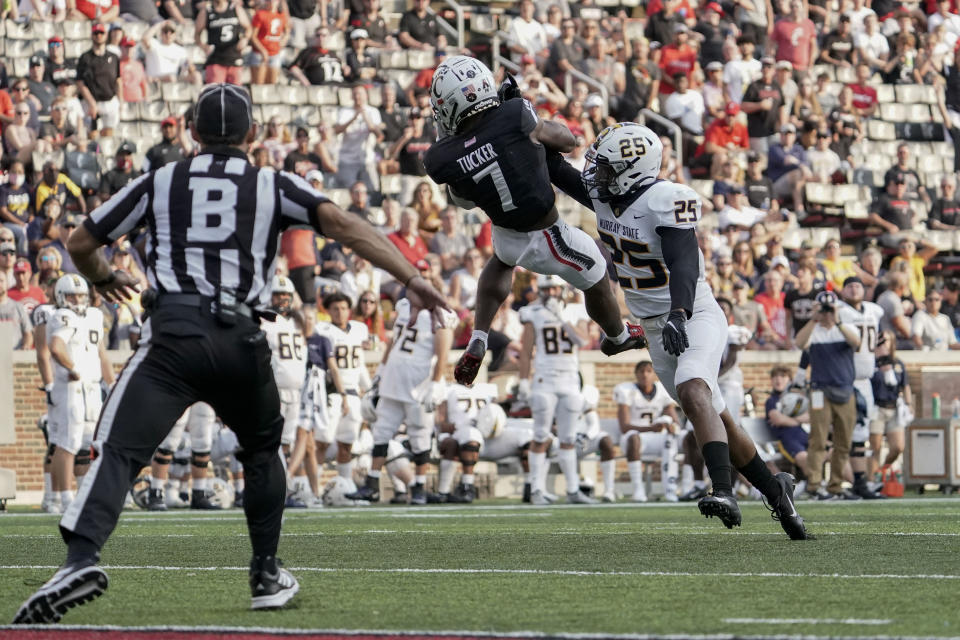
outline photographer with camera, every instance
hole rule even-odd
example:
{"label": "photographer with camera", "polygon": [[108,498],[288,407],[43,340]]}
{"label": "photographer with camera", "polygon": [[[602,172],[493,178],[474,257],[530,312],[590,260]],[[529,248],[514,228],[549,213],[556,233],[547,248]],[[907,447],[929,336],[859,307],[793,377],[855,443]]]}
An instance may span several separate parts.
{"label": "photographer with camera", "polygon": [[[812,498],[820,500],[857,499],[855,495],[842,488],[843,471],[848,461],[856,419],[856,405],[853,386],[855,378],[854,353],[860,348],[861,338],[853,326],[840,323],[837,318],[838,298],[833,292],[825,291],[817,295],[812,319],[797,334],[795,341],[799,348],[808,350],[810,369],[810,414],[811,430],[808,448],[808,492]],[[827,438],[832,426],[833,444],[830,479],[826,491],[820,487],[827,444]]]}

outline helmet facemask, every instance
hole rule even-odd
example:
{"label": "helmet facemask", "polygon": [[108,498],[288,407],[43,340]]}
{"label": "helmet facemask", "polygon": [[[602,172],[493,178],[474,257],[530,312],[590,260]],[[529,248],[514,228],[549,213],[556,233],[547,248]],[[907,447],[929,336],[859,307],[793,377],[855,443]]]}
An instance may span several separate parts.
{"label": "helmet facemask", "polygon": [[292,311],[293,297],[289,292],[272,292],[271,307],[278,313],[284,316],[286,316]]}
{"label": "helmet facemask", "polygon": [[587,165],[582,174],[582,182],[591,198],[596,198],[602,202],[608,202],[617,196],[624,195],[617,180],[622,173],[630,168],[635,161],[631,162],[620,161],[611,163],[591,149],[587,154]]}
{"label": "helmet facemask", "polygon": [[89,295],[86,293],[68,293],[63,296],[63,306],[69,309],[78,315],[83,316],[85,313],[89,305]]}

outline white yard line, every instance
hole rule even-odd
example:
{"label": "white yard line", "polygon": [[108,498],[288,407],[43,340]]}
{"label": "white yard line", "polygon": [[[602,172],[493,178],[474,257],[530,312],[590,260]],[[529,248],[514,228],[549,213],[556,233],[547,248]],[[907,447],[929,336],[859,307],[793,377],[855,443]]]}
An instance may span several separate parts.
{"label": "white yard line", "polygon": [[[684,572],[662,571],[588,571],[566,570],[515,569],[410,568],[349,568],[317,567],[286,567],[293,572],[344,573],[432,574],[547,575],[601,577],[681,577],[792,578],[869,580],[895,580],[906,579],[929,580],[960,580],[960,575],[946,574],[854,574],[820,573],[756,572]],[[211,566],[203,567],[148,565],[101,565],[104,570],[208,571],[250,571],[248,566]],[[36,570],[57,569],[58,565],[0,565],[0,570]]]}
{"label": "white yard line", "polygon": [[878,626],[887,625],[894,621],[889,619],[868,619],[846,618],[842,619],[832,618],[725,618],[721,621],[728,624],[806,624],[855,625]]}

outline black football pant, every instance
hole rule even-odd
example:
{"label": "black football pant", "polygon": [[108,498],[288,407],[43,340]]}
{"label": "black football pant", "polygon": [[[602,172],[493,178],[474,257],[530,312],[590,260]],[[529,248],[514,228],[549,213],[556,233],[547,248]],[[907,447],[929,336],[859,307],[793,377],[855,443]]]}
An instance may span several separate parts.
{"label": "black football pant", "polygon": [[89,547],[88,540],[101,549],[115,527],[131,484],[183,412],[196,401],[206,401],[236,434],[242,451],[237,454],[245,473],[244,509],[255,556],[276,555],[286,491],[285,473],[279,453],[282,425],[279,396],[271,367],[271,352],[257,323],[240,315],[233,327],[222,327],[208,310],[162,303],[144,325],[141,345],[124,368],[103,407],[94,441],[99,453],[83,481],[77,497],[60,520],[61,533],[68,545],[76,535],[86,539],[75,541]]}

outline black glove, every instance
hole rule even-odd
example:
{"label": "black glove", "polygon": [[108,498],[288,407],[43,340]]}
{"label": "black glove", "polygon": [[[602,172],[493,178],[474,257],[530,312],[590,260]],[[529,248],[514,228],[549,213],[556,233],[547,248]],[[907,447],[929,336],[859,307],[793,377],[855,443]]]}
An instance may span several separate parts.
{"label": "black glove", "polygon": [[498,99],[502,103],[513,98],[520,97],[522,94],[518,85],[513,75],[507,72],[498,90]]}
{"label": "black glove", "polygon": [[669,313],[666,324],[662,330],[662,341],[664,350],[668,353],[674,356],[679,356],[690,346],[685,327],[686,317],[685,311],[681,311],[674,310]]}

